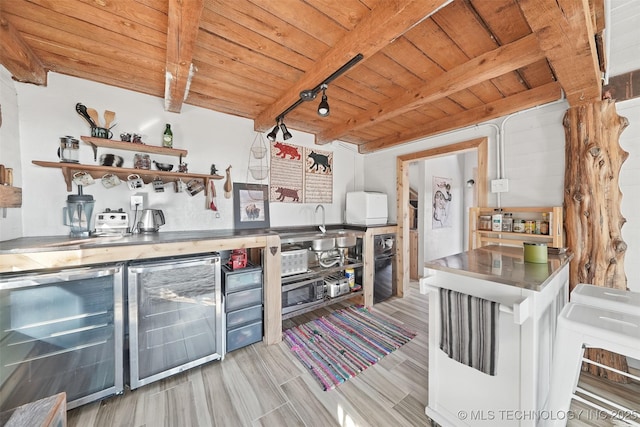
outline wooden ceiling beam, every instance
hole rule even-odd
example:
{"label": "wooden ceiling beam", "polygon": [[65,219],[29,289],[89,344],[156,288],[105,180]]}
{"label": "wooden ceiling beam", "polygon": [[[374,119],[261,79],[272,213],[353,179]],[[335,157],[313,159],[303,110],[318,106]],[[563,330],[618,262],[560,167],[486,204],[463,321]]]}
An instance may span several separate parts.
{"label": "wooden ceiling beam", "polygon": [[12,75],[15,80],[22,82],[46,86],[47,80],[47,71],[44,67],[41,60],[31,49],[16,29],[4,18],[0,16],[0,62]]}
{"label": "wooden ceiling beam", "polygon": [[559,83],[554,82],[529,90],[458,114],[427,123],[422,126],[416,127],[358,146],[360,154],[364,154],[406,143],[438,134],[447,131],[466,127],[510,114],[522,110],[551,102],[561,98],[561,89]]}
{"label": "wooden ceiling beam", "polygon": [[188,95],[191,78],[195,70],[192,62],[196,39],[200,25],[199,24],[205,0],[169,0],[168,7],[168,22],[167,41],[165,87],[165,110],[173,112],[180,112],[184,101]]}
{"label": "wooden ceiling beam", "polygon": [[571,106],[594,102],[601,99],[601,76],[595,40],[596,32],[588,0],[519,0],[519,5],[529,25],[538,38],[541,48],[545,53],[558,81],[564,90],[566,98]]}
{"label": "wooden ceiling beam", "polygon": [[254,121],[254,127],[256,131],[264,132],[273,127],[276,117],[291,105],[300,99],[299,95],[301,91],[315,87],[360,52],[366,59],[372,56],[436,11],[451,0],[396,0],[380,2],[353,30],[349,32],[323,55],[322,60],[316,63],[306,71],[303,77],[285,91],[282,96],[264,110]]}
{"label": "wooden ceiling beam", "polygon": [[538,42],[535,36],[531,35],[479,56],[433,79],[425,84],[408,91],[404,95],[384,103],[373,111],[367,111],[355,118],[348,118],[340,126],[333,126],[316,136],[316,144],[325,144],[337,139],[348,133],[392,118],[401,115],[490,79],[496,78],[509,72],[536,62],[544,58],[544,53],[540,50]]}

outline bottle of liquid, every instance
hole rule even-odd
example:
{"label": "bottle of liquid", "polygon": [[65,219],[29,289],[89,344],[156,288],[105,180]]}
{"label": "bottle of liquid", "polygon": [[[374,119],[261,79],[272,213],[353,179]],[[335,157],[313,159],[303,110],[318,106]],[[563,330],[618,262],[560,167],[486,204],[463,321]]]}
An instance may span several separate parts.
{"label": "bottle of liquid", "polygon": [[492,216],[492,231],[502,231],[502,217],[503,219],[502,210],[500,209],[494,209],[494,212]]}
{"label": "bottle of liquid", "polygon": [[545,213],[542,213],[542,219],[540,229],[540,233],[544,235],[549,235],[549,224],[548,215],[545,211]]}
{"label": "bottle of liquid", "polygon": [[172,148],[173,140],[173,134],[171,129],[170,124],[166,124],[166,127],[164,132],[163,137],[162,143],[163,147]]}

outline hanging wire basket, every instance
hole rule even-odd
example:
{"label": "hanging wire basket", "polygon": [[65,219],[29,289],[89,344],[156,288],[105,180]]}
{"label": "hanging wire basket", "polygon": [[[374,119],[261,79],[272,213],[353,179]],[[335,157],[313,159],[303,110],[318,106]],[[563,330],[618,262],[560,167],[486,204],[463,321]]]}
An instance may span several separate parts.
{"label": "hanging wire basket", "polygon": [[266,147],[265,147],[261,145],[251,146],[251,151],[253,155],[253,157],[257,159],[261,159],[265,157],[267,151]]}
{"label": "hanging wire basket", "polygon": [[258,166],[250,166],[249,169],[251,176],[256,180],[262,180],[266,179],[269,173],[269,169],[268,167]]}
{"label": "hanging wire basket", "polygon": [[249,175],[255,181],[262,181],[268,178],[269,174],[268,155],[267,157],[268,149],[265,144],[261,133],[257,132],[250,149],[250,153],[247,168],[247,175],[246,184],[249,191],[249,198],[252,200],[268,200],[269,196],[268,191],[264,191],[264,185],[256,182],[250,183]]}

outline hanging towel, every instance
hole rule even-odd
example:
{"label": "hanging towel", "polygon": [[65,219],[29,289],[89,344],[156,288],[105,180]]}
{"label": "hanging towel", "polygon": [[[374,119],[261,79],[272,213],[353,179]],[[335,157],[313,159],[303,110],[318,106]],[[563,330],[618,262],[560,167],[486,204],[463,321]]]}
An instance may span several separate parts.
{"label": "hanging towel", "polygon": [[440,348],[452,359],[492,376],[497,373],[499,303],[446,289],[440,288],[439,296],[441,309]]}

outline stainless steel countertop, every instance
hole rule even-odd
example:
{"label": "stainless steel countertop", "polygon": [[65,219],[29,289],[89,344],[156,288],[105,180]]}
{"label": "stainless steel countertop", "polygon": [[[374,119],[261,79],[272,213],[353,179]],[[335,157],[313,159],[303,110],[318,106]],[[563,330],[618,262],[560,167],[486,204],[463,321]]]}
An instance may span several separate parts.
{"label": "stainless steel countertop", "polygon": [[[14,254],[73,250],[80,249],[168,243],[251,237],[259,237],[284,233],[301,232],[318,229],[317,225],[310,226],[288,227],[261,229],[237,230],[228,229],[224,230],[195,230],[133,234],[125,236],[114,236],[79,238],[72,238],[65,235],[61,236],[46,236],[26,237],[3,241],[0,241],[0,254]],[[368,229],[382,226],[367,226],[347,224],[326,224],[327,230],[343,228],[366,231]]]}
{"label": "stainless steel countertop", "polygon": [[197,230],[132,234],[127,236],[76,238],[65,236],[55,236],[27,237],[4,241],[0,242],[0,254],[10,254],[29,253],[49,251],[65,251],[79,249],[154,244],[222,239],[262,236],[276,234],[268,229],[257,229],[253,230]]}
{"label": "stainless steel countertop", "polygon": [[548,255],[548,263],[524,263],[523,248],[492,245],[429,261],[425,263],[426,267],[433,269],[517,287],[537,291],[541,291],[574,256],[570,253],[559,255]]}

